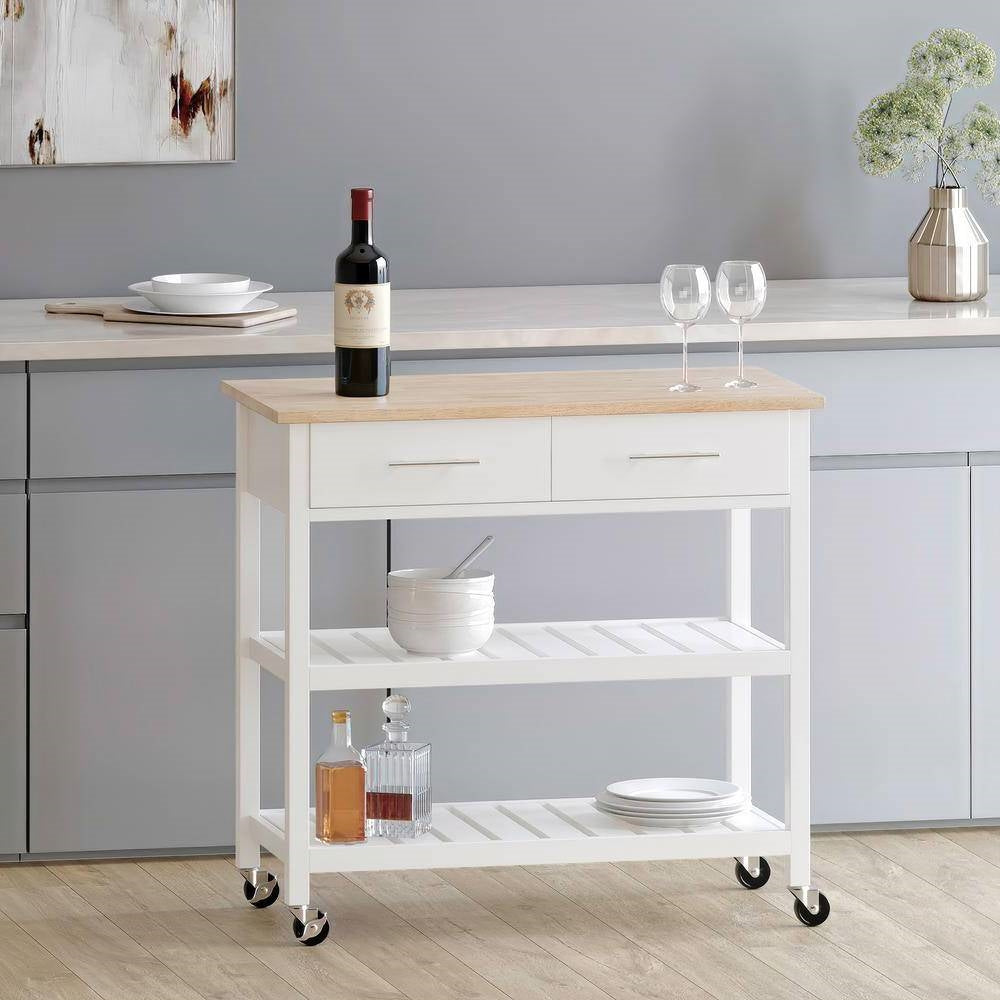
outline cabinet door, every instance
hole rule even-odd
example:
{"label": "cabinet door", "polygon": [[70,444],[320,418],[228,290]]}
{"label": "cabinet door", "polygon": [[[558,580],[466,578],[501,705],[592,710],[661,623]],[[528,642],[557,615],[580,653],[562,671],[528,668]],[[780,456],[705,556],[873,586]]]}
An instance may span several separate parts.
{"label": "cabinet door", "polygon": [[[34,494],[31,505],[31,570],[30,849],[32,853],[219,847],[232,844],[234,816],[234,493],[227,488]],[[313,621],[319,626],[381,623],[384,619],[384,524],[321,525],[315,530],[313,560]],[[283,692],[279,681],[264,675],[262,761],[265,805],[281,804]],[[358,712],[358,742],[378,736],[379,693],[320,695],[313,700],[312,743],[315,757],[329,738],[329,709],[344,707]],[[264,526],[265,558],[262,605],[266,625],[280,624],[282,594],[280,521],[269,511]]]}
{"label": "cabinet door", "polygon": [[31,853],[123,850],[219,845],[233,841],[233,493],[226,489],[35,494],[31,506],[31,554],[30,847]]}
{"label": "cabinet door", "polygon": [[970,816],[969,635],[969,469],[941,468],[824,471],[813,474],[812,591],[812,778],[813,818],[816,823],[953,820]]}
{"label": "cabinet door", "polygon": [[25,737],[26,681],[25,671],[26,633],[22,630],[0,630],[0,857],[25,851],[26,818],[25,811],[26,742]]}
{"label": "cabinet door", "polygon": [[972,468],[972,501],[973,523],[972,557],[973,565],[972,655],[973,817],[979,819],[1000,817],[1000,685],[1000,550],[1000,466],[980,466]]}

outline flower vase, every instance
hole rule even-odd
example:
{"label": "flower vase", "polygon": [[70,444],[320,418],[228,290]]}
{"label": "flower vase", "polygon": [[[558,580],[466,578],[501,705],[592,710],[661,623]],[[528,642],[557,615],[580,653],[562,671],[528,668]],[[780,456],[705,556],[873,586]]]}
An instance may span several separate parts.
{"label": "flower vase", "polygon": [[988,288],[988,240],[967,205],[967,193],[964,187],[933,187],[929,190],[931,205],[909,240],[908,259],[909,291],[912,297],[919,300],[952,302],[977,300],[986,295]]}

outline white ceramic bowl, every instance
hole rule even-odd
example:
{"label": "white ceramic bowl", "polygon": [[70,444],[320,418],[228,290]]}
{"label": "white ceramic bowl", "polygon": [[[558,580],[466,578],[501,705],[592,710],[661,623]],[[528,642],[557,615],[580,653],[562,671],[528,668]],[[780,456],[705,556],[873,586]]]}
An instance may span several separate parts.
{"label": "white ceramic bowl", "polygon": [[448,626],[404,623],[390,618],[388,625],[390,634],[395,642],[408,652],[437,655],[451,655],[475,651],[485,644],[492,635],[494,628],[493,622],[476,625]]}
{"label": "white ceramic bowl", "polygon": [[446,568],[423,568],[392,571],[388,575],[388,586],[390,590],[398,589],[456,594],[477,594],[492,595],[494,583],[493,573],[486,570],[467,570],[457,579],[443,579],[451,569]]}
{"label": "white ceramic bowl", "polygon": [[483,624],[494,621],[494,614],[492,609],[487,609],[473,614],[449,616],[427,615],[415,615],[396,612],[390,609],[388,613],[389,620],[395,620],[403,623],[433,626],[457,626],[473,624]]}
{"label": "white ceramic bowl", "polygon": [[391,588],[388,592],[388,608],[402,613],[415,614],[457,615],[480,612],[485,609],[493,609],[495,603],[493,597],[487,594],[455,594],[444,592]]}
{"label": "white ceramic bowl", "polygon": [[242,310],[263,293],[272,290],[273,286],[262,282],[251,281],[247,291],[230,293],[203,293],[171,291],[167,292],[154,290],[150,281],[136,283],[129,286],[130,290],[142,296],[163,311],[176,313],[231,314]]}
{"label": "white ceramic bowl", "polygon": [[251,281],[249,276],[221,273],[179,273],[154,276],[151,281],[152,289],[159,292],[172,292],[213,294],[245,292],[249,290]]}

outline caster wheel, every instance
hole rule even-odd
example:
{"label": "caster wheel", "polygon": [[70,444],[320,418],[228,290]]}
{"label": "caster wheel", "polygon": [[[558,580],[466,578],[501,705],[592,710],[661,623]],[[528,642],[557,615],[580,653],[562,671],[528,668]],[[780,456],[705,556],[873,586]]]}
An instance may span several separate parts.
{"label": "caster wheel", "polygon": [[[315,946],[320,944],[329,936],[330,924],[325,914],[321,912],[318,919],[305,924],[297,918],[293,918],[293,934],[300,943],[306,946]],[[312,932],[309,937],[305,937],[308,926]],[[316,924],[321,924],[318,929],[313,930]]]}
{"label": "caster wheel", "polygon": [[800,922],[807,926],[813,927],[818,926],[825,922],[829,915],[831,910],[830,904],[826,896],[819,892],[818,900],[819,904],[819,908],[817,913],[812,913],[800,900],[796,899],[794,905],[794,911],[796,916]]}
{"label": "caster wheel", "polygon": [[254,898],[258,891],[248,880],[244,881],[243,891],[245,899],[253,906],[261,909],[269,906],[276,902],[279,896],[279,885],[277,879],[272,877],[269,881],[270,888],[266,895],[257,899]]}
{"label": "caster wheel", "polygon": [[740,885],[749,890],[753,890],[761,888],[768,883],[771,874],[771,870],[767,861],[765,858],[759,858],[759,873],[755,878],[743,865],[740,861],[736,861],[735,870],[735,876]]}

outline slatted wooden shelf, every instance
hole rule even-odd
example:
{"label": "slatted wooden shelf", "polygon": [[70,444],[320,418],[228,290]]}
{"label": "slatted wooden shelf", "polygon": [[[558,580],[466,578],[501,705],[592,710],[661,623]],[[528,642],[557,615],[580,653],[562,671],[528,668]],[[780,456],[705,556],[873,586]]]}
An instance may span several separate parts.
{"label": "slatted wooden shelf", "polygon": [[[717,824],[691,829],[666,829],[640,826],[598,811],[592,798],[551,799],[434,804],[431,831],[418,839],[395,841],[377,837],[357,845],[328,845],[310,837],[310,869],[315,872],[464,867],[481,865],[579,863],[609,861],[776,855],[789,852],[789,835],[782,822],[754,807]],[[284,810],[263,810],[252,823],[255,835],[275,854],[284,857]],[[310,809],[310,830],[314,829],[314,813]]]}
{"label": "slatted wooden shelf", "polygon": [[[542,683],[776,675],[788,674],[791,656],[782,644],[760,632],[720,617],[640,620],[510,624],[499,624],[489,642],[478,652],[453,656],[414,655],[394,643],[386,628],[315,630],[311,632],[310,685],[312,690],[353,690],[369,688]],[[265,632],[250,641],[249,654],[272,673],[284,677],[284,632]]]}

